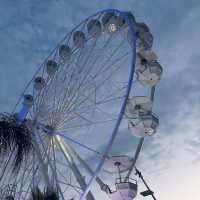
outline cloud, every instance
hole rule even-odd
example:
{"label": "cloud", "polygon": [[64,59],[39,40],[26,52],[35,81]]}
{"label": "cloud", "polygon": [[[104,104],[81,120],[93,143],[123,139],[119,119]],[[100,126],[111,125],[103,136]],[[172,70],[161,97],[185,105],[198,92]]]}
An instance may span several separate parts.
{"label": "cloud", "polygon": [[[138,163],[160,198],[164,200],[168,199],[175,200],[182,198],[189,199],[199,196],[199,184],[200,177],[199,170],[200,150],[199,146],[200,142],[199,111],[200,89],[199,91],[200,75],[199,61],[200,55],[200,50],[199,41],[200,29],[199,25],[200,17],[200,9],[199,0],[193,0],[187,1],[177,0],[172,2],[157,0],[152,3],[152,1],[140,1],[126,0],[128,1],[112,0],[105,1],[91,0],[85,1],[75,0],[70,2],[62,0],[30,1],[23,0],[21,1],[1,1],[0,10],[1,15],[0,20],[0,39],[1,43],[0,52],[1,67],[0,80],[0,89],[1,93],[0,104],[1,111],[10,111],[24,87],[31,78],[38,66],[55,46],[58,41],[70,30],[83,19],[99,10],[106,8],[113,7],[126,10],[133,10],[138,20],[147,22],[150,26],[155,38],[154,48],[157,52],[164,69],[163,77],[156,90],[156,95],[154,107],[154,111],[160,116],[160,128],[157,134],[153,138],[149,138],[145,143],[141,156]],[[119,134],[112,151],[113,154],[127,154],[132,155],[135,145],[135,139],[130,135],[128,131],[123,130]],[[95,162],[95,157],[91,159]]]}

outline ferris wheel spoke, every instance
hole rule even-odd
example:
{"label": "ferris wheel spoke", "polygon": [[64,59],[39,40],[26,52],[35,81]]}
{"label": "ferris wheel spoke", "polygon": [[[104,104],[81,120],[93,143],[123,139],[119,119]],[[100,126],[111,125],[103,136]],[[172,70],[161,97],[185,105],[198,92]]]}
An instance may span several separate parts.
{"label": "ferris wheel spoke", "polygon": [[[27,177],[26,182],[24,178],[23,183],[21,183],[21,186],[19,190],[17,195],[19,199],[23,198],[26,199],[27,197],[27,196],[31,190],[32,185],[31,180],[30,181]],[[29,174],[25,174],[27,175],[23,175],[28,177],[31,175]],[[31,179],[34,177],[30,177]],[[20,179],[19,181],[21,181]],[[31,171],[30,172],[31,174]]]}
{"label": "ferris wheel spoke", "polygon": [[[95,40],[94,44],[93,44],[88,56],[87,57],[83,64],[81,66],[81,70],[79,70],[79,77],[81,75],[84,70],[85,67],[90,57],[90,53],[92,52],[95,47],[96,42]],[[71,92],[75,90],[75,88],[74,88],[76,84],[74,84],[74,87],[72,86],[71,90],[68,90],[68,93],[65,93],[69,95],[69,91],[71,91]],[[75,64],[74,62],[75,66],[78,66],[76,67],[80,68],[79,64],[75,62]],[[70,77],[69,84],[66,85],[70,85],[71,82],[72,84],[72,80]],[[76,69],[77,70],[74,66],[74,71]],[[72,97],[73,99],[73,94]],[[80,77],[79,78],[80,80]]]}
{"label": "ferris wheel spoke", "polygon": [[27,180],[31,177],[27,176],[26,175],[27,170],[29,175],[31,171],[32,170],[28,171],[28,167],[29,167],[27,164],[27,159],[24,164],[24,166],[23,171],[21,176],[20,174],[20,186],[18,194],[19,192],[18,196],[19,194],[19,200],[21,198],[22,192],[22,191],[24,187],[27,182]]}
{"label": "ferris wheel spoke", "polygon": [[[51,184],[50,183],[48,173],[46,170],[46,166],[43,159],[43,155],[42,154],[44,153],[45,158],[47,153],[46,151],[47,151],[46,147],[45,149],[43,145],[44,150],[43,148],[43,153],[41,153],[40,146],[38,143],[38,141],[35,141],[34,144],[35,148],[35,152],[40,163],[41,168],[45,183],[47,186]],[[39,133],[38,135],[36,131],[35,133],[35,136],[39,136]],[[47,147],[48,149],[48,146]]]}
{"label": "ferris wheel spoke", "polygon": [[[93,94],[93,92],[91,93],[89,93],[88,96],[87,96],[77,105],[75,106],[79,107],[89,99],[90,99]],[[109,77],[105,80],[103,81],[107,81],[109,78]],[[97,87],[98,89],[101,85],[101,84]],[[113,73],[113,72],[112,71],[112,73]],[[84,94],[84,96],[85,96],[85,95]]]}
{"label": "ferris wheel spoke", "polygon": [[[8,165],[10,162],[12,158],[14,151],[14,150],[10,152],[7,160],[6,161],[4,167],[3,165],[3,169],[0,176],[0,182],[1,184],[4,174],[5,176],[5,172],[7,169]],[[4,163],[4,162],[3,161],[3,163]]]}
{"label": "ferris wheel spoke", "polygon": [[88,99],[91,103],[91,104],[78,108],[78,110],[74,110],[74,112],[84,113],[85,112],[81,110],[85,110],[89,112],[89,111],[94,109],[94,108],[102,112],[106,112],[100,109],[102,108],[98,107],[107,103],[109,103],[113,101],[119,100],[125,98],[124,94],[123,96],[112,97],[114,96],[114,93],[110,95],[96,102],[93,102],[91,98],[91,100],[89,99]]}
{"label": "ferris wheel spoke", "polygon": [[[75,163],[74,162],[72,157],[66,147],[62,142],[62,141],[58,135],[56,135],[55,138],[57,143],[66,159],[69,164],[71,169],[73,172],[74,176],[75,176],[77,181],[82,189],[83,190],[85,189],[87,185],[86,185],[85,181],[82,176]],[[88,200],[95,200],[91,192],[89,192],[86,198]]]}
{"label": "ferris wheel spoke", "polygon": [[[71,86],[72,81],[73,83],[73,79],[75,75],[76,72],[75,69],[76,71],[75,67],[74,67],[71,74],[69,79],[66,85],[67,85],[67,89],[65,94],[62,96],[64,96],[63,100],[66,98],[69,93],[69,89]],[[78,57],[78,61],[80,59],[81,55],[81,53],[84,51],[82,50],[81,49],[79,56]],[[64,81],[68,80],[67,79],[67,76],[66,75],[69,73],[66,73],[65,77]],[[65,89],[64,87],[63,89]]]}
{"label": "ferris wheel spoke", "polygon": [[[72,82],[70,81],[71,79],[70,77],[69,84]],[[82,53],[82,50],[81,51]],[[79,55],[79,57],[80,57],[80,56]],[[74,67],[74,69],[75,69],[75,68]],[[52,82],[53,82],[53,81],[52,80]],[[50,84],[49,83],[49,85],[50,85]],[[47,91],[47,90],[46,89],[46,91]]]}
{"label": "ferris wheel spoke", "polygon": [[103,123],[101,124],[105,123],[109,123],[113,121],[115,121],[115,119],[113,120],[102,121],[91,123],[93,124],[87,123],[89,124],[81,124],[72,126],[68,126],[64,128],[58,128],[59,133],[60,132],[69,131],[71,129],[80,128],[85,127],[89,127],[93,125],[99,124]]}
{"label": "ferris wheel spoke", "polygon": [[[118,67],[118,68],[112,71],[111,72],[108,77],[105,77],[107,78],[102,81],[103,83],[101,83],[95,88],[97,89],[101,87],[101,85],[108,80],[109,80],[109,79],[113,74],[115,72],[118,70],[119,70],[120,67]],[[87,100],[89,99],[87,98],[91,98],[90,97],[94,92],[90,93],[89,93],[87,97],[77,106],[79,106],[85,102]]]}
{"label": "ferris wheel spoke", "polygon": [[[87,77],[89,73],[89,71],[86,72],[88,73],[84,73],[87,75],[82,78],[83,81],[79,81],[81,82],[78,87],[79,88],[81,88],[83,84],[82,85],[83,82]],[[100,58],[98,57],[93,64],[94,66],[95,62]],[[91,68],[93,67],[89,67],[89,70],[93,69]],[[103,46],[105,46],[109,43],[105,43],[107,44]],[[79,79],[81,80],[80,77]],[[111,38],[111,37],[110,36],[110,38]],[[83,69],[82,68],[82,70],[83,70]],[[80,72],[80,74],[81,74],[81,73]]]}
{"label": "ferris wheel spoke", "polygon": [[[94,80],[99,76],[103,74],[100,72],[104,69],[103,68],[107,69],[103,71],[105,72],[114,64],[113,62],[111,66],[110,64],[107,68],[107,61],[108,63],[117,50],[115,50],[111,57],[109,57],[106,61],[106,62],[101,65],[99,70],[98,70],[96,74],[95,74],[91,77],[93,81]],[[87,78],[90,74],[91,73],[86,73],[86,76],[82,79],[83,81],[81,82],[80,87],[81,89],[88,85],[88,83],[92,82],[90,81],[84,83],[85,80],[87,80]],[[122,44],[121,43],[117,49],[121,47]],[[92,67],[91,68],[92,70]]]}
{"label": "ferris wheel spoke", "polygon": [[[102,81],[102,83],[97,86],[97,89],[107,81],[109,80],[109,79],[113,74],[115,72],[120,69],[121,66],[118,66],[117,69],[113,69],[110,73],[108,77]],[[110,69],[109,68],[121,60],[121,57],[119,60],[119,58],[115,60],[116,61],[111,64],[113,65],[110,65],[105,69],[106,71]],[[122,56],[123,58],[129,54],[127,53]],[[94,75],[97,77],[98,74]]]}
{"label": "ferris wheel spoke", "polygon": [[[86,98],[86,100],[87,100],[87,99]],[[83,102],[84,104],[84,101]],[[73,104],[72,103],[72,105],[73,105]]]}
{"label": "ferris wheel spoke", "polygon": [[[50,157],[50,147],[48,147],[48,151],[45,151],[44,149],[44,155],[46,159],[47,163],[47,165],[48,163],[47,168],[49,164],[49,166],[53,174],[52,173],[53,177],[57,178],[56,173],[54,169],[54,167],[50,161],[51,160]],[[45,181],[47,182],[47,186],[51,186],[50,182],[49,181],[48,171],[46,175],[46,172],[45,171],[43,162],[41,156],[39,156],[41,160],[42,163],[43,173],[45,173],[44,175],[46,178],[44,179],[48,179]],[[56,184],[56,186],[63,200],[64,200],[64,197],[61,189],[59,184]],[[43,142],[41,137],[40,134],[37,134],[39,139],[41,143],[42,148],[45,149],[45,146],[44,142]],[[55,181],[58,183],[58,180]]]}
{"label": "ferris wheel spoke", "polygon": [[[87,99],[92,103],[94,104],[89,105],[86,107],[88,112],[92,109],[94,109],[95,107],[95,109],[100,111],[101,112],[105,114],[106,112],[106,111],[101,109],[100,106],[104,105],[113,101],[120,100],[126,97],[124,95],[122,96],[113,97],[116,96],[113,94],[115,93],[111,94],[108,96],[102,99],[97,102],[96,101],[94,102],[91,101],[93,100]],[[118,93],[119,91],[124,89],[124,86],[123,88],[118,90]],[[82,106],[80,110],[85,108],[83,107]],[[81,111],[78,112],[82,113]]]}
{"label": "ferris wheel spoke", "polygon": [[93,78],[95,78],[99,75],[100,75],[103,70],[106,71],[104,70],[109,68],[108,67],[112,66],[112,64],[107,67],[107,62],[108,64],[118,50],[121,48],[124,42],[123,40],[117,47],[118,48],[114,49],[110,56],[108,57],[104,63],[100,65],[99,69],[96,73],[96,74],[93,75]]}
{"label": "ferris wheel spoke", "polygon": [[[81,103],[78,107],[86,101],[90,99],[92,95],[92,92],[89,96],[88,94],[88,97],[85,98],[83,102],[81,102]],[[105,113],[105,111],[103,111],[97,106],[94,108],[100,111]],[[92,122],[91,121],[86,119],[86,121],[90,121],[91,124]],[[98,105],[100,105],[100,102],[98,102]],[[89,109],[88,107],[88,111],[91,111]],[[78,112],[81,114],[82,114],[80,111]],[[118,99],[122,99],[120,98],[122,97],[118,98]],[[64,119],[63,122],[64,123],[65,123]],[[72,119],[75,118],[74,116]],[[69,121],[69,119],[66,120]],[[114,100],[113,98],[112,100]],[[108,101],[107,100],[107,102],[108,102]],[[62,124],[62,123],[61,122],[61,124]]]}
{"label": "ferris wheel spoke", "polygon": [[57,170],[58,170],[56,163],[55,150],[54,145],[52,145],[53,152],[52,150],[53,156],[53,165],[54,169],[52,169],[53,171],[53,175],[55,178],[56,184],[55,182],[57,189],[58,187],[59,192],[63,199],[64,200],[65,200],[64,196],[64,192],[63,194],[61,187],[59,183]]}
{"label": "ferris wheel spoke", "polygon": [[[71,129],[77,128],[86,127],[94,125],[103,124],[110,123],[116,121],[116,118],[112,118],[114,119],[110,119],[103,121],[96,121],[92,123],[85,124],[81,124],[72,126],[66,126],[65,128],[61,128],[59,129],[58,127],[58,131],[60,132],[69,131]],[[126,117],[123,118],[126,119]]]}
{"label": "ferris wheel spoke", "polygon": [[[90,166],[84,161],[81,157],[74,149],[73,147],[72,149],[72,146],[68,144],[70,151],[72,151],[75,156],[83,166],[88,172],[92,177],[94,173]],[[98,177],[96,177],[96,181],[99,185],[102,191],[103,190],[104,190],[105,187],[103,186],[106,186],[104,182]],[[106,157],[109,158],[109,156]]]}
{"label": "ferris wheel spoke", "polygon": [[[81,190],[82,192],[82,188],[79,186],[74,185],[71,183],[71,179],[69,183],[69,179],[66,179],[68,178],[64,176],[62,172],[58,169],[58,174],[62,179],[63,177],[63,181],[61,180],[59,180],[59,184],[60,183],[71,188],[72,189],[76,191],[74,192],[80,193]],[[68,189],[66,186],[66,191]]]}
{"label": "ferris wheel spoke", "polygon": [[[79,187],[68,183],[62,182],[64,181],[59,181],[60,184],[70,187],[74,190],[79,194],[80,194],[80,191],[83,190]],[[62,192],[64,193],[69,189],[67,188],[66,187],[66,191]]]}
{"label": "ferris wheel spoke", "polygon": [[[54,143],[53,145],[53,141],[52,140],[52,145],[53,153],[52,151],[53,155],[53,161],[54,173],[55,179],[57,182],[57,184],[59,180],[58,179],[58,168],[56,164],[55,148]],[[61,187],[59,187],[60,192],[62,193]]]}
{"label": "ferris wheel spoke", "polygon": [[[82,78],[80,76],[79,80],[80,79],[79,89],[83,84],[83,81],[87,79],[88,76],[92,70],[93,69],[92,66],[96,66],[95,65],[99,59],[101,59],[103,54],[102,54],[96,58],[92,64],[88,65],[89,66],[87,71],[84,73],[82,73],[86,75]],[[114,38],[111,36],[109,38],[105,43],[101,49],[103,51],[104,48],[104,52],[106,48],[111,40],[112,39]],[[80,72],[83,72],[83,68],[82,71]],[[91,54],[90,57],[92,57]]]}
{"label": "ferris wheel spoke", "polygon": [[99,152],[95,150],[90,147],[89,147],[86,145],[68,136],[67,136],[64,134],[59,133],[60,137],[61,135],[62,137],[63,138],[77,145],[78,145],[83,148],[100,156],[101,157],[102,157],[102,153]]}

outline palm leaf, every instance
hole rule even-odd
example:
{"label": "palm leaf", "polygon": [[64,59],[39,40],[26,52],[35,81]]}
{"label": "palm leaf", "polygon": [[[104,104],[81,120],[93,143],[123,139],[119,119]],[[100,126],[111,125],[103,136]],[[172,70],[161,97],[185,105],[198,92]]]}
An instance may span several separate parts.
{"label": "palm leaf", "polygon": [[32,143],[32,133],[28,128],[26,125],[26,121],[19,123],[17,120],[13,115],[5,113],[0,113],[0,156],[4,156],[3,155],[13,151],[17,152],[16,153],[16,155],[14,159],[13,168],[14,170],[18,170],[20,168],[21,164],[25,157],[27,157],[29,153],[33,148]]}
{"label": "palm leaf", "polygon": [[39,188],[40,187],[35,187],[37,188],[32,189],[31,195],[32,199],[33,200],[44,200],[44,195]]}
{"label": "palm leaf", "polygon": [[59,200],[59,196],[57,191],[56,193],[56,190],[47,188],[47,189],[44,190],[44,192],[40,192],[42,191],[38,188],[40,187],[34,187],[36,188],[32,189],[31,196],[31,200]]}
{"label": "palm leaf", "polygon": [[7,196],[6,195],[5,200],[14,200],[14,197],[11,195]]}
{"label": "palm leaf", "polygon": [[47,188],[44,192],[44,200],[59,200],[59,196],[57,191],[56,190],[51,188],[52,189]]}

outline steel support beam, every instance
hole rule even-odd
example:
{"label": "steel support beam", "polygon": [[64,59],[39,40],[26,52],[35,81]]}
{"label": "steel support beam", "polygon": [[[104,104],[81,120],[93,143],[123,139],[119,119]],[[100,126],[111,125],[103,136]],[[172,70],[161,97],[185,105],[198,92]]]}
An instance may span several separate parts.
{"label": "steel support beam", "polygon": [[[64,142],[63,144],[62,138],[58,135],[55,135],[54,138],[57,144],[60,148],[71,169],[73,173],[76,178],[76,179],[83,191],[86,189],[87,185],[85,181],[83,176],[81,174],[74,161],[72,155],[71,157],[70,151],[67,145],[66,146]],[[86,197],[87,200],[95,200],[95,199],[92,194],[93,193],[89,192]]]}

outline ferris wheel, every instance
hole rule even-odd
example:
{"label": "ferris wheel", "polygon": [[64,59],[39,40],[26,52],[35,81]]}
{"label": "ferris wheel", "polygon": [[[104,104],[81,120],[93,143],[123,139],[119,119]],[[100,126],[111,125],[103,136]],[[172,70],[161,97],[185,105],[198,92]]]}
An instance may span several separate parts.
{"label": "ferris wheel", "polygon": [[[162,66],[158,63],[156,54],[152,51],[153,37],[147,25],[136,21],[133,15],[129,12],[124,12],[114,9],[107,9],[99,12],[89,17],[77,26],[61,40],[55,48],[38,69],[20,97],[11,114],[0,114],[0,192],[0,198],[4,200],[22,200],[49,199],[74,200],[83,199],[91,200],[100,199],[96,191],[97,186],[101,192],[112,200],[133,200],[137,194],[137,181],[131,178],[145,138],[152,135],[156,132],[159,122],[158,118],[152,111],[155,89],[162,75]],[[110,151],[119,132],[121,127],[129,130],[133,134],[133,138],[139,138],[135,153],[132,157],[125,155],[112,155]],[[113,174],[117,174],[118,178],[113,180],[115,186],[111,186],[103,177],[101,173]]]}

